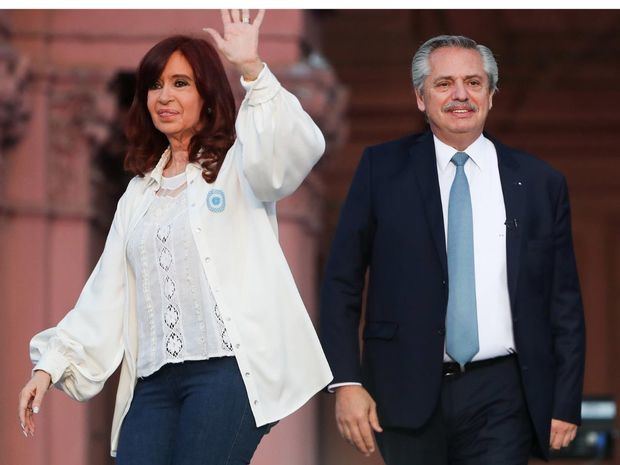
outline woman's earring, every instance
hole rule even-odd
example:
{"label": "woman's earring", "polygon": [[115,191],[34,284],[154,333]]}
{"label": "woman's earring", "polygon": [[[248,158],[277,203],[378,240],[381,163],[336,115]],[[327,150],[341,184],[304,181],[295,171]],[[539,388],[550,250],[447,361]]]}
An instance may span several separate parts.
{"label": "woman's earring", "polygon": [[207,109],[207,114],[210,115],[212,114],[212,109],[213,108],[209,107]]}

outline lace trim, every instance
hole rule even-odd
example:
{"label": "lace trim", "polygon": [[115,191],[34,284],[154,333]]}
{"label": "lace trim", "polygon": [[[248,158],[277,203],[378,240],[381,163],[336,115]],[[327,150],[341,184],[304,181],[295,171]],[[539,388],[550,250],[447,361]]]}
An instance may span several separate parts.
{"label": "lace trim", "polygon": [[160,249],[157,262],[160,275],[162,279],[162,292],[164,299],[164,312],[165,336],[165,350],[171,357],[176,358],[180,356],[183,350],[184,344],[182,336],[180,332],[180,321],[181,317],[176,297],[176,284],[173,278],[174,273],[170,272],[174,262],[173,255],[168,247],[171,231],[171,224],[158,227],[156,234],[156,243],[159,249]]}
{"label": "lace trim", "polygon": [[157,190],[156,195],[159,197],[177,198],[187,187],[187,181],[184,182],[184,183],[177,187],[173,189],[169,189],[161,187],[161,188]]}
{"label": "lace trim", "polygon": [[216,303],[214,307],[214,312],[220,331],[221,338],[222,342],[222,349],[233,352],[233,348],[228,336],[227,330],[225,326],[224,322],[219,311],[218,305]]}

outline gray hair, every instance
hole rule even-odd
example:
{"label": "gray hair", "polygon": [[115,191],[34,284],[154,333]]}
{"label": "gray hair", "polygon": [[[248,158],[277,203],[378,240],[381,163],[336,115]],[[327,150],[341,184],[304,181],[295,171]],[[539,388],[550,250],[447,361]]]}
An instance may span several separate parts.
{"label": "gray hair", "polygon": [[465,36],[445,35],[441,35],[432,38],[425,42],[416,52],[412,60],[412,79],[414,87],[419,93],[422,93],[425,79],[430,75],[430,68],[429,57],[434,50],[445,47],[454,47],[477,50],[481,56],[483,61],[483,67],[488,77],[489,83],[489,89],[492,93],[497,90],[497,85],[499,77],[498,72],[498,66],[492,51],[484,45],[478,44],[473,40]]}

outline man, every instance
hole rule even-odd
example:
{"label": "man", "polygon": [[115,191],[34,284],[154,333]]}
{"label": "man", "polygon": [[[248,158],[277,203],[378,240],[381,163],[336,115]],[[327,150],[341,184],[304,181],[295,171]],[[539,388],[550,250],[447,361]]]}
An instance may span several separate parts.
{"label": "man", "polygon": [[[431,130],[365,149],[341,214],[327,267],[321,300],[322,341],[335,378],[329,389],[336,392],[336,418],[341,435],[367,455],[374,451],[373,431],[387,465],[525,465],[531,452],[548,459],[549,448],[558,449],[573,441],[580,418],[584,365],[584,331],[583,312],[572,242],[568,196],[564,177],[544,162],[496,141],[482,132],[499,78],[492,51],[463,36],[438,36],[424,43],[413,58],[412,73],[418,108],[425,114]],[[362,296],[368,271],[361,363],[358,337],[362,316]]]}

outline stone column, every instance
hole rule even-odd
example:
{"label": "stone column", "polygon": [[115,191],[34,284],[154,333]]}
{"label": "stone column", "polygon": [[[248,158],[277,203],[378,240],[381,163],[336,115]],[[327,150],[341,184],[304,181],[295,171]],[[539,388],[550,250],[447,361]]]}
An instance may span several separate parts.
{"label": "stone column", "polygon": [[[108,75],[102,72],[70,68],[41,67],[32,70],[32,78],[27,97],[11,93],[18,108],[24,100],[32,102],[32,116],[26,123],[21,139],[10,138],[12,144],[4,158],[0,226],[0,293],[3,297],[3,321],[0,332],[8,345],[2,352],[3,366],[16,367],[5,372],[5,381],[0,386],[3,402],[3,412],[16,411],[17,392],[30,376],[27,348],[33,334],[57,323],[73,305],[92,266],[90,250],[90,221],[96,208],[90,201],[90,168],[91,156],[97,144],[105,135],[107,114],[106,102]],[[3,439],[2,455],[6,463],[25,463],[55,465],[66,464],[66,457],[76,457],[76,463],[88,463],[90,422],[87,408],[53,389],[47,395],[42,411],[37,418],[37,431],[35,440],[22,437],[15,415],[7,415],[2,419]]]}
{"label": "stone column", "polygon": [[3,184],[3,161],[9,149],[17,143],[23,134],[29,118],[28,103],[25,98],[30,76],[28,72],[29,68],[27,59],[16,51],[9,42],[10,32],[4,12],[0,12],[0,191]]}

